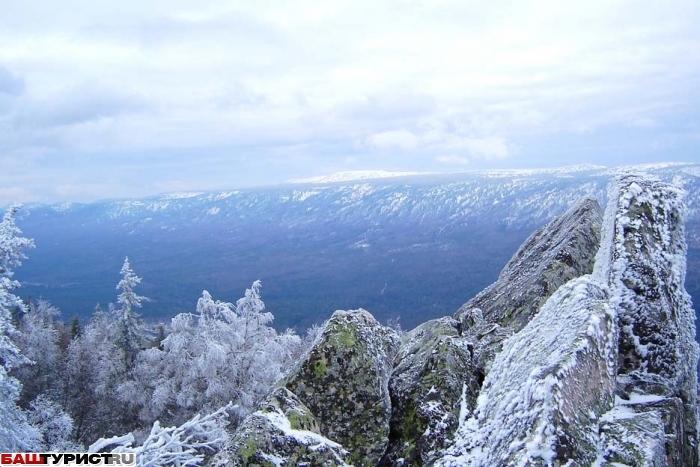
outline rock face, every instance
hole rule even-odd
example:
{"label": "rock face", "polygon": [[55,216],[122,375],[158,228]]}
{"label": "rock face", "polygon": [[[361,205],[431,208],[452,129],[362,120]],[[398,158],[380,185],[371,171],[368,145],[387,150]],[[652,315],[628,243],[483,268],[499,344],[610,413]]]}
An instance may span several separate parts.
{"label": "rock face", "polygon": [[611,187],[603,234],[603,243],[596,262],[595,273],[598,278],[607,282],[613,294],[612,303],[620,322],[618,391],[623,399],[638,401],[628,405],[637,412],[655,411],[664,422],[666,465],[673,466],[698,465],[697,400],[697,374],[698,350],[695,341],[695,315],[684,287],[686,264],[686,246],[684,238],[684,207],[681,189],[640,175],[629,174],[622,177]]}
{"label": "rock face", "polygon": [[544,305],[539,312],[523,330],[505,342],[485,380],[474,415],[459,428],[455,445],[434,465],[487,467],[499,465],[563,465],[572,459],[576,465],[590,465],[596,458],[596,420],[613,406],[617,357],[617,326],[609,306],[606,288],[586,276],[571,281],[559,289]]}
{"label": "rock face", "polygon": [[602,211],[597,201],[592,198],[585,198],[572,207],[569,211],[538,230],[526,240],[502,271],[497,281],[463,305],[456,313],[456,319],[461,320],[468,311],[475,308],[481,310],[484,320],[489,323],[496,323],[503,327],[509,327],[514,332],[519,332],[537,312],[542,304],[561,286],[572,279],[592,272],[595,256],[599,246]]}
{"label": "rock face", "polygon": [[234,435],[229,452],[230,465],[244,467],[261,467],[310,465],[329,467],[348,466],[345,462],[349,454],[338,444],[320,435],[317,421],[308,408],[292,393],[284,388],[277,388],[260,406],[258,410],[247,417]]}
{"label": "rock face", "polygon": [[419,466],[429,464],[439,449],[443,449],[458,425],[461,408],[465,406],[472,409],[483,378],[479,374],[473,360],[475,343],[458,335],[459,322],[450,318],[443,318],[424,323],[406,335],[398,353],[389,386],[392,406],[390,445],[381,465],[394,465]]}
{"label": "rock face", "polygon": [[354,311],[336,311],[329,321],[324,331],[305,359],[285,383],[286,388],[295,394],[317,417],[321,434],[339,443],[351,453],[349,461],[358,466],[375,466],[387,448],[391,407],[388,386],[393,360],[399,344],[398,335],[392,330],[381,325],[366,311],[361,309]]}
{"label": "rock face", "polygon": [[542,304],[561,286],[570,280],[592,272],[596,254],[600,245],[600,232],[602,221],[602,211],[597,201],[591,198],[583,198],[564,214],[538,230],[528,238],[500,273],[498,280],[466,303],[455,314],[455,318],[461,322],[461,333],[478,341],[477,364],[480,372],[486,373],[505,339],[522,329],[539,310]]}
{"label": "rock face", "polygon": [[406,335],[397,357],[390,385],[392,402],[391,445],[381,465],[429,465],[440,451],[448,447],[460,420],[472,413],[486,372],[504,341],[525,325],[537,312],[546,299],[569,280],[591,272],[599,245],[602,210],[595,199],[582,199],[567,212],[533,234],[518,251],[504,269],[496,282],[460,308],[453,319],[445,318],[425,323]]}
{"label": "rock face", "polygon": [[[521,331],[508,338],[495,358],[480,393],[474,415],[457,429],[453,446],[444,451],[434,466],[465,466],[568,465],[681,467],[698,465],[697,352],[693,311],[683,285],[685,273],[684,210],[679,189],[644,176],[628,174],[618,179],[611,189],[593,274],[575,279],[560,287]],[[516,298],[514,308],[483,313],[483,317],[501,316],[517,328],[522,301]],[[480,311],[464,316],[478,324]]]}

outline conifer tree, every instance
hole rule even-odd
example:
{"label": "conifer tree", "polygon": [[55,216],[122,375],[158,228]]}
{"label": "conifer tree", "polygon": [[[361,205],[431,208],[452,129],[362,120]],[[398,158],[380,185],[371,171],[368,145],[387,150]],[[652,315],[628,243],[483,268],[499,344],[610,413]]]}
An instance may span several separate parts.
{"label": "conifer tree", "polygon": [[79,317],[76,315],[74,315],[71,320],[70,324],[69,333],[71,340],[74,339],[79,338],[82,333],[82,328],[80,324]]}
{"label": "conifer tree", "polygon": [[20,265],[25,256],[21,250],[33,246],[33,242],[29,239],[20,236],[22,231],[15,225],[15,215],[21,206],[15,204],[6,212],[0,223],[0,452],[14,452],[34,449],[39,432],[29,424],[25,414],[17,405],[21,389],[21,385],[17,379],[10,376],[7,372],[29,362],[10,338],[17,333],[12,320],[12,310],[16,308],[25,311],[25,304],[11,292],[21,284],[13,278],[13,268]]}
{"label": "conifer tree", "polygon": [[119,282],[116,288],[120,291],[117,302],[121,306],[113,310],[116,316],[118,327],[117,346],[123,350],[127,369],[131,369],[137,354],[146,344],[145,328],[143,323],[135,309],[142,307],[142,302],[148,300],[146,297],[136,294],[134,290],[140,283],[142,279],[134,273],[130,265],[128,256],[126,257],[121,272],[122,278]]}

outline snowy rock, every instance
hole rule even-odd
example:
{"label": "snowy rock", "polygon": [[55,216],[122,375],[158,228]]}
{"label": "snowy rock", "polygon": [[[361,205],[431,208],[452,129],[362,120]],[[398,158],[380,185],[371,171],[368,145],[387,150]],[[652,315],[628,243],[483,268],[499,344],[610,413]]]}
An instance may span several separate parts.
{"label": "snowy rock", "polygon": [[612,292],[612,303],[620,322],[619,361],[620,382],[625,391],[649,396],[663,395],[667,401],[656,408],[664,422],[669,466],[698,465],[697,398],[697,374],[698,350],[695,341],[695,314],[684,286],[686,267],[686,244],[684,238],[684,221],[685,209],[682,190],[647,176],[630,173],[623,175],[611,186],[603,231],[602,245],[595,266],[595,274],[599,279],[607,282]]}
{"label": "snowy rock", "polygon": [[339,443],[350,452],[350,461],[357,466],[375,466],[385,452],[388,442],[391,407],[388,384],[393,362],[400,340],[395,332],[377,322],[369,312],[361,309],[352,311],[336,311],[329,321],[323,333],[305,358],[283,385],[291,391],[313,412],[318,421],[321,434]]}
{"label": "snowy rock", "polygon": [[457,429],[460,416],[473,409],[483,379],[473,362],[475,343],[459,336],[459,322],[448,317],[429,321],[417,327],[405,336],[395,361],[395,365],[389,385],[392,407],[390,445],[380,465],[393,466],[416,466],[427,465],[433,458],[437,450],[445,447],[453,432]]}
{"label": "snowy rock", "polygon": [[596,435],[598,418],[613,407],[617,354],[617,326],[609,305],[607,289],[588,275],[566,283],[550,297],[535,317],[518,333],[505,342],[485,380],[474,415],[458,429],[455,443],[435,465],[440,466],[470,466],[477,467],[535,465],[564,465],[572,460],[575,465],[591,465],[596,457],[598,439]]}
{"label": "snowy rock", "polygon": [[488,372],[496,354],[500,352],[503,341],[521,329],[538,311],[543,303],[562,285],[570,280],[591,272],[600,243],[600,230],[602,222],[602,210],[594,198],[582,198],[569,210],[532,234],[523,244],[501,272],[497,281],[463,305],[454,316],[460,323],[462,336],[478,341],[476,356],[478,361],[476,365],[483,374]]}
{"label": "snowy rock", "polygon": [[477,308],[481,310],[485,321],[509,328],[516,332],[523,328],[537,312],[542,304],[562,285],[572,279],[591,272],[599,246],[602,211],[597,201],[592,198],[584,198],[566,212],[532,234],[525,242],[501,272],[497,281],[462,306],[454,317],[462,321],[471,309]]}
{"label": "snowy rock", "polygon": [[602,466],[626,465],[641,467],[667,467],[665,445],[664,427],[659,413],[654,411],[638,413],[625,406],[617,406],[601,418],[600,427],[600,439],[602,447],[597,466]]}
{"label": "snowy rock", "polygon": [[258,410],[249,415],[235,433],[228,450],[229,465],[236,467],[250,467],[313,466],[334,467],[349,466],[345,461],[349,455],[340,445],[320,435],[317,421],[309,409],[293,394],[285,388],[277,388],[266,400],[261,403]]}

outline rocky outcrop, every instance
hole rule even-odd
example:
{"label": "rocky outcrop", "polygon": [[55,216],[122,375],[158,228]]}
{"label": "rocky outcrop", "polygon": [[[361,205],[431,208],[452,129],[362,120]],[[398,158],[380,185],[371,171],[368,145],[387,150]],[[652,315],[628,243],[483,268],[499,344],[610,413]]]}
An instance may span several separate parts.
{"label": "rocky outcrop", "polygon": [[697,398],[697,372],[698,350],[695,341],[695,315],[684,287],[686,264],[686,246],[684,236],[684,207],[681,189],[654,179],[634,174],[626,174],[611,187],[603,232],[603,243],[596,262],[595,275],[608,283],[613,295],[611,302],[617,315],[620,327],[619,350],[620,354],[618,391],[623,401],[634,399],[638,402],[629,406],[638,412],[656,411],[664,422],[666,461],[668,466],[698,465]]}
{"label": "rocky outcrop", "polygon": [[520,330],[534,317],[544,302],[562,285],[570,280],[592,272],[596,254],[600,245],[600,232],[602,221],[602,211],[597,201],[591,198],[584,198],[566,212],[538,230],[528,238],[500,273],[498,280],[463,305],[455,314],[455,318],[460,321],[463,335],[478,342],[477,365],[481,373],[487,373],[504,340]]}
{"label": "rocky outcrop", "polygon": [[[681,194],[678,189],[645,176],[628,174],[619,178],[611,189],[593,275],[575,279],[559,288],[525,327],[504,342],[502,351],[496,355],[478,399],[475,415],[458,428],[453,445],[444,452],[435,466],[587,465],[606,466],[616,465],[669,467],[698,466],[697,377],[695,371],[698,359],[693,311],[683,285],[685,273],[685,250]],[[516,300],[514,310],[497,311],[496,315],[517,326],[521,300]],[[468,319],[478,324],[483,311],[473,309]],[[495,315],[491,312],[483,312],[483,317]]]}
{"label": "rocky outcrop", "polygon": [[404,337],[396,359],[389,386],[392,406],[390,445],[380,466],[396,465],[419,466],[428,464],[440,449],[445,448],[458,424],[461,411],[472,409],[483,378],[475,368],[474,359],[475,343],[459,336],[459,323],[449,317],[426,322],[410,332]]}
{"label": "rocky outcrop", "polygon": [[300,365],[284,383],[317,417],[321,434],[339,443],[350,452],[350,461],[357,466],[375,466],[385,452],[388,442],[391,407],[388,385],[393,360],[399,344],[398,335],[392,330],[381,325],[366,311],[361,309],[353,311],[336,311],[329,321],[323,333]]}
{"label": "rocky outcrop", "polygon": [[561,286],[572,279],[592,272],[595,256],[599,248],[602,211],[597,201],[592,198],[584,198],[564,214],[538,230],[528,238],[501,272],[497,281],[463,305],[454,316],[460,321],[472,309],[480,309],[486,323],[494,323],[517,332],[524,327],[537,312],[542,304]]}
{"label": "rocky outcrop", "polygon": [[317,421],[309,409],[292,393],[284,388],[278,388],[260,404],[258,410],[248,416],[236,432],[232,440],[229,451],[229,464],[235,467],[265,467],[311,465],[329,467],[349,466],[345,462],[349,455],[339,444],[324,437],[320,434]]}
{"label": "rocky outcrop", "polygon": [[609,307],[607,289],[586,276],[571,281],[559,289],[543,306],[540,311],[525,328],[505,342],[502,352],[498,354],[484,383],[474,415],[458,429],[455,445],[434,465],[488,467],[502,465],[563,465],[572,459],[575,465],[589,465],[596,459],[597,439],[595,433],[597,420],[613,406],[617,355],[617,329],[614,317]]}
{"label": "rocky outcrop", "polygon": [[461,307],[453,319],[445,318],[428,322],[407,334],[399,351],[390,384],[392,403],[391,444],[381,465],[429,465],[441,451],[449,447],[459,422],[472,413],[486,373],[504,341],[522,328],[536,313],[549,296],[569,280],[591,272],[599,245],[602,211],[596,200],[584,199],[530,237],[506,266],[495,283]]}

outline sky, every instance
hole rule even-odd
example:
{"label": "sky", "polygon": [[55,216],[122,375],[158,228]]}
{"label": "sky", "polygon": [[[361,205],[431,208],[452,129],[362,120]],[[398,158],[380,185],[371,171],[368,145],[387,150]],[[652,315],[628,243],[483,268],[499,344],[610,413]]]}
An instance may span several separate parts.
{"label": "sky", "polygon": [[700,4],[697,0],[635,1],[602,0],[486,1],[459,0],[241,1],[122,0],[118,2],[31,0],[0,0],[0,205],[16,202],[86,202],[107,198],[133,198],[174,191],[204,191],[259,186],[342,171],[371,169],[440,172],[504,168],[538,168],[590,163],[610,166],[668,161],[700,161]]}

